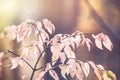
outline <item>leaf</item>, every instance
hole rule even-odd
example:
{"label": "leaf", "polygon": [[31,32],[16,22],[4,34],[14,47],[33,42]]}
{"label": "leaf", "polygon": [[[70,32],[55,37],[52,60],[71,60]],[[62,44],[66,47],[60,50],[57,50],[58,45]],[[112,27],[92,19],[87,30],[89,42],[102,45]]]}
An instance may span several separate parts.
{"label": "leaf", "polygon": [[62,77],[66,79],[67,79],[65,75],[67,72],[67,68],[68,70],[67,66],[60,66],[61,72]]}
{"label": "leaf", "polygon": [[43,19],[43,23],[45,27],[46,30],[47,28],[47,31],[51,34],[53,34],[55,31],[55,26],[51,23],[52,22],[47,19]]}
{"label": "leaf", "polygon": [[4,52],[0,52],[0,59],[4,56]]}
{"label": "leaf", "polygon": [[75,43],[75,38],[74,38],[67,34],[66,34],[64,35],[63,36],[61,42],[62,42],[64,46],[69,46],[73,49],[71,50],[75,50],[75,46],[76,48]]}
{"label": "leaf", "polygon": [[23,57],[16,57],[14,58],[10,58],[11,63],[12,65],[10,69],[12,70],[13,69],[17,68],[19,64],[21,66],[22,66],[24,62],[23,59]]}
{"label": "leaf", "polygon": [[55,46],[51,46],[50,48],[52,53],[52,61],[55,61],[55,62],[52,63],[53,66],[56,62],[55,59],[56,60],[58,60],[60,56],[61,52],[59,51],[61,51],[60,46],[60,44],[59,44]]}
{"label": "leaf", "polygon": [[67,58],[64,52],[61,52],[59,57],[61,61],[62,64],[64,64]]}
{"label": "leaf", "polygon": [[99,37],[96,37],[93,33],[92,36],[95,40],[95,43],[97,47],[98,48],[102,50],[103,50],[102,46],[102,42],[100,38],[99,40]]}
{"label": "leaf", "polygon": [[0,68],[3,64],[2,59],[3,61],[4,52],[0,52]]}
{"label": "leaf", "polygon": [[36,22],[37,28],[40,32],[42,28],[42,23],[39,21]]}
{"label": "leaf", "polygon": [[38,37],[39,35],[39,40],[42,40],[42,42],[47,42],[45,41],[49,40],[49,37],[47,32],[43,29],[42,24],[42,23],[38,21],[36,22],[37,28],[36,30],[35,28],[35,32]]}
{"label": "leaf", "polygon": [[53,77],[54,80],[59,80],[59,78],[57,74],[54,70],[49,70],[49,73],[51,77]]}
{"label": "leaf", "polygon": [[107,71],[104,71],[103,76],[103,80],[112,80],[108,77],[107,72]]}
{"label": "leaf", "polygon": [[107,35],[104,35],[105,40],[104,38],[103,43],[103,45],[110,51],[112,51],[113,45],[110,39]]}
{"label": "leaf", "polygon": [[102,76],[100,74],[98,69],[93,61],[88,61],[88,62],[92,67],[96,76],[97,76],[98,80],[102,80]]}
{"label": "leaf", "polygon": [[11,69],[10,67],[11,70],[17,68],[19,64],[18,57],[14,58],[9,59],[11,60],[11,65],[12,63]]}
{"label": "leaf", "polygon": [[91,45],[90,44],[92,43],[90,39],[86,38],[85,41],[86,45],[88,49],[88,51],[90,51]]}
{"label": "leaf", "polygon": [[108,76],[109,77],[113,80],[117,80],[115,73],[113,73],[113,72],[109,70],[108,72],[107,70],[107,74]]}
{"label": "leaf", "polygon": [[90,67],[88,63],[86,62],[82,64],[80,65],[82,65],[82,69],[86,77],[88,77],[90,71]]}
{"label": "leaf", "polygon": [[82,32],[77,31],[73,33],[72,36],[73,38],[74,36],[75,42],[77,47],[79,47],[79,45],[83,45],[84,43],[84,39],[83,41],[84,36]]}
{"label": "leaf", "polygon": [[49,39],[49,37],[47,33],[43,30],[42,29],[39,35],[39,40],[41,40],[43,42],[47,42]]}
{"label": "leaf", "polygon": [[[52,39],[50,48],[52,55],[52,61],[57,60],[58,60],[62,52],[61,52],[63,48],[63,44],[61,42],[60,44],[61,35],[57,35]],[[54,63],[57,63],[55,62],[51,63],[54,65]]]}
{"label": "leaf", "polygon": [[103,66],[101,65],[96,65],[97,67],[103,70],[105,70]]}
{"label": "leaf", "polygon": [[95,36],[93,33],[92,36],[95,40],[95,43],[98,48],[102,50],[103,50],[102,46],[102,42],[104,46],[110,51],[112,51],[113,45],[109,37],[106,35],[102,33],[99,33],[99,34]]}
{"label": "leaf", "polygon": [[21,76],[22,80],[25,80],[26,76],[27,75],[23,75]]}
{"label": "leaf", "polygon": [[46,72],[53,67],[51,65],[49,62],[46,66],[45,70]]}
{"label": "leaf", "polygon": [[31,31],[31,28],[26,26],[26,24],[25,23],[21,23],[17,28],[17,42],[19,42],[23,40],[30,35]]}
{"label": "leaf", "polygon": [[46,72],[47,71],[41,71],[35,79],[36,80],[43,80],[41,79],[45,76]]}
{"label": "leaf", "polygon": [[82,80],[83,80],[83,76],[82,69],[79,63],[76,63],[76,74],[75,72],[77,79]]}
{"label": "leaf", "polygon": [[76,58],[76,56],[74,52],[71,48],[70,46],[65,46],[64,51],[68,59],[69,58]]}
{"label": "leaf", "polygon": [[12,26],[6,27],[5,30],[7,33],[7,37],[12,39],[12,40],[16,39],[17,27],[18,26],[13,25]]}
{"label": "leaf", "polygon": [[74,77],[75,75],[76,69],[75,60],[73,59],[69,59],[68,63],[67,61],[68,66],[68,70],[69,69],[67,73],[68,74],[69,73],[71,77]]}

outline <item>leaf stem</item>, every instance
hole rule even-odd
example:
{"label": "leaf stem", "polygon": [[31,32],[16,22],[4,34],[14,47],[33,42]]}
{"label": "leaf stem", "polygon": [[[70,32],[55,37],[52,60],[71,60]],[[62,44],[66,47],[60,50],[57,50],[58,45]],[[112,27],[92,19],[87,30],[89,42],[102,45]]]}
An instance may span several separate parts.
{"label": "leaf stem", "polygon": [[[24,61],[33,71],[33,69],[32,65],[23,58],[21,59]],[[21,56],[17,54],[10,50],[8,50],[8,52],[14,54],[14,55],[19,57]]]}
{"label": "leaf stem", "polygon": [[19,55],[14,52],[10,50],[8,50],[8,53],[11,53],[15,55],[16,56],[20,57],[20,55]]}
{"label": "leaf stem", "polygon": [[44,49],[39,56],[36,62],[31,75],[30,80],[32,80],[35,72],[36,70],[36,68],[40,59],[42,55],[45,51],[45,49]]}

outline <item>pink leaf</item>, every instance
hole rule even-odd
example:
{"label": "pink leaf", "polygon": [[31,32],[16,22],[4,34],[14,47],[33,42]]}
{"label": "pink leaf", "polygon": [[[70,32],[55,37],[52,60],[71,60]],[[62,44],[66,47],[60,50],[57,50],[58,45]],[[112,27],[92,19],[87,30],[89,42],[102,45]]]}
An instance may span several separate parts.
{"label": "pink leaf", "polygon": [[51,76],[52,76],[54,80],[59,80],[59,78],[57,74],[54,70],[49,70],[50,77]]}
{"label": "pink leaf", "polygon": [[14,69],[18,67],[18,65],[22,65],[21,66],[23,65],[23,61],[22,57],[17,57],[9,59],[11,60],[11,63],[12,65],[10,69]]}
{"label": "pink leaf", "polygon": [[101,76],[97,67],[93,61],[88,61],[88,62],[91,66],[93,68],[94,72],[96,75],[98,79],[98,80],[102,80],[102,76]]}
{"label": "pink leaf", "polygon": [[101,65],[96,65],[97,67],[103,70],[105,70],[103,66]]}
{"label": "pink leaf", "polygon": [[74,52],[71,48],[70,46],[65,46],[64,51],[68,59],[69,58],[76,58],[76,56]]}
{"label": "pink leaf", "polygon": [[71,35],[75,38],[75,42],[77,46],[77,48],[80,44],[83,45],[84,43],[83,37],[84,38],[85,38],[82,32],[77,31],[75,32]]}
{"label": "pink leaf", "polygon": [[69,71],[66,73],[68,73],[72,76],[70,77],[74,77],[75,76],[76,68],[75,60],[71,59],[66,63],[70,65],[68,65]]}
{"label": "pink leaf", "polygon": [[52,22],[47,19],[43,19],[43,23],[45,27],[46,30],[47,28],[47,31],[51,34],[53,34],[55,31],[55,26],[51,23]]}
{"label": "pink leaf", "polygon": [[31,28],[26,26],[26,25],[27,24],[23,23],[19,25],[17,31],[17,42],[19,42],[23,40],[30,35],[31,31]]}
{"label": "pink leaf", "polygon": [[[60,66],[61,72],[62,77],[66,79],[67,80],[66,76],[65,75],[67,72],[67,68],[68,70],[67,66]],[[68,74],[69,74],[69,73],[68,72]]]}
{"label": "pink leaf", "polygon": [[92,36],[95,40],[95,43],[98,48],[102,50],[103,50],[102,46],[102,42],[100,38],[99,37],[94,35],[93,33]]}
{"label": "pink leaf", "polygon": [[63,65],[66,60],[67,59],[66,56],[64,52],[61,52],[60,54],[60,58]]}
{"label": "pink leaf", "polygon": [[60,56],[61,52],[60,53],[61,47],[60,49],[61,45],[59,43],[58,45],[54,46],[56,45],[50,47],[52,54],[52,61],[55,61],[55,62],[52,63],[53,65],[57,62],[55,60],[58,60]]}
{"label": "pink leaf", "polygon": [[88,51],[90,51],[91,45],[90,44],[92,43],[90,39],[86,38],[85,41],[86,45],[88,49]]}
{"label": "pink leaf", "polygon": [[[62,43],[58,43],[60,42],[60,37],[61,39],[60,35],[56,35],[52,40],[50,49],[52,53],[52,61],[60,59],[59,58],[61,53],[62,47],[63,49],[63,44]],[[56,62],[52,63],[53,64]]]}
{"label": "pink leaf", "polygon": [[12,27],[6,27],[5,30],[7,32],[7,36],[13,40],[16,38],[16,34],[17,28],[15,25],[10,26]]}
{"label": "pink leaf", "polygon": [[95,43],[98,48],[102,50],[103,50],[102,46],[102,42],[104,46],[110,51],[112,51],[113,45],[109,37],[106,35],[102,33],[99,33],[99,34],[95,36],[96,35],[92,35],[92,36],[95,40]]}
{"label": "pink leaf", "polygon": [[86,62],[84,63],[80,65],[82,65],[82,69],[86,77],[88,76],[90,71],[90,67],[88,63]]}
{"label": "pink leaf", "polygon": [[100,39],[95,39],[95,43],[96,45],[99,49],[103,50],[102,45],[102,43]]}
{"label": "pink leaf", "polygon": [[0,65],[1,67],[3,62],[2,61],[4,54],[4,52],[0,52]]}
{"label": "pink leaf", "polygon": [[4,52],[0,52],[0,59],[4,56]]}
{"label": "pink leaf", "polygon": [[11,63],[12,65],[10,69],[12,69],[10,70],[17,68],[19,64],[18,60],[18,56],[17,58],[11,58],[10,61],[11,59]]}
{"label": "pink leaf", "polygon": [[49,40],[48,32],[47,34],[46,32],[42,27],[42,23],[38,21],[37,23],[36,21],[37,29],[36,28],[35,33],[39,36],[39,40],[43,40],[41,41],[46,42],[46,40]]}
{"label": "pink leaf", "polygon": [[39,73],[37,77],[37,78],[34,79],[36,80],[42,80],[42,79],[46,73],[46,71],[43,71]]}
{"label": "pink leaf", "polygon": [[103,43],[103,45],[110,51],[112,51],[113,45],[110,39],[107,35],[104,35],[105,40],[104,38]]}
{"label": "pink leaf", "polygon": [[83,74],[82,69],[79,63],[76,63],[76,73],[75,73],[77,78],[80,80],[83,80]]}
{"label": "pink leaf", "polygon": [[49,37],[47,33],[42,29],[39,35],[39,40],[42,40],[42,42],[45,42],[49,40]]}
{"label": "pink leaf", "polygon": [[52,68],[51,64],[49,63],[48,63],[45,69],[46,72],[50,69]]}
{"label": "pink leaf", "polygon": [[42,23],[38,21],[36,22],[37,28],[40,32],[42,28]]}

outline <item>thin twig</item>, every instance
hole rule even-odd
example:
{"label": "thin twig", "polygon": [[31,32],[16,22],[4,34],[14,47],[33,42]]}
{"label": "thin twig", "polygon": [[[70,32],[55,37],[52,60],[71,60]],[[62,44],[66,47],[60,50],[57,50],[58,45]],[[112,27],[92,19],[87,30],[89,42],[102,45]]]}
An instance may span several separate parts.
{"label": "thin twig", "polygon": [[16,56],[20,57],[20,55],[19,55],[14,52],[10,50],[8,50],[8,52],[14,54]]}
{"label": "thin twig", "polygon": [[[44,50],[42,51],[37,60],[35,64],[31,75],[30,80],[32,80],[35,72],[36,71],[36,67],[37,67],[39,61],[43,54],[46,50],[47,47],[46,47],[43,39],[41,34],[40,33],[39,29],[37,27],[37,29],[39,32],[39,34],[43,43]],[[36,28],[36,25],[35,26]]]}
{"label": "thin twig", "polygon": [[33,68],[31,64],[24,59],[23,60],[33,71]]}
{"label": "thin twig", "polygon": [[[33,68],[31,64],[27,62],[23,57],[22,59],[33,71]],[[8,52],[14,54],[14,55],[19,57],[21,56],[17,54],[12,51],[8,50]]]}

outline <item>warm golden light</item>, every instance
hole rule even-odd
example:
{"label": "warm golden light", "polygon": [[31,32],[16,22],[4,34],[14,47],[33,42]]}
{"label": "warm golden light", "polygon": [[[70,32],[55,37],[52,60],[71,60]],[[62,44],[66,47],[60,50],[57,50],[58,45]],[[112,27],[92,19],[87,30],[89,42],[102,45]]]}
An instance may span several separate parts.
{"label": "warm golden light", "polygon": [[7,25],[7,24],[11,22],[8,22],[13,19],[13,18],[16,14],[17,6],[17,4],[15,0],[3,0],[1,1],[0,2],[0,28]]}
{"label": "warm golden light", "polygon": [[4,0],[6,1],[2,1],[1,5],[0,10],[4,12],[9,12],[10,14],[13,10],[14,12],[14,10],[16,6],[14,5],[16,5],[15,2],[16,1],[10,0]]}

